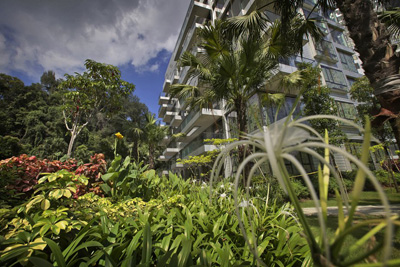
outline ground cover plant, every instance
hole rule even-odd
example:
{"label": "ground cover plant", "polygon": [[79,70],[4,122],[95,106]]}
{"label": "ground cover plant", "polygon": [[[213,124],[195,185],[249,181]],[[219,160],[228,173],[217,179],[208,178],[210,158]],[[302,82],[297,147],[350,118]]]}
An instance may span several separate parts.
{"label": "ground cover plant", "polygon": [[[21,205],[10,209],[1,209],[1,222],[0,264],[6,266],[86,266],[189,266],[193,265],[214,266],[254,265],[256,260],[238,226],[239,222],[235,212],[232,185],[228,182],[220,182],[212,192],[213,196],[210,201],[209,185],[194,183],[171,173],[166,177],[157,175],[154,170],[148,170],[141,164],[131,164],[129,157],[124,160],[117,156],[103,178],[108,186],[114,187],[104,191],[105,197],[89,193],[74,199],[73,194],[78,186],[88,183],[88,177],[63,170],[43,176],[39,181],[31,198]],[[301,236],[301,227],[297,224],[290,205],[277,206],[273,201],[261,197],[253,200],[250,205],[257,215],[253,220],[257,234],[258,251],[270,266],[301,266],[308,249],[307,243]],[[250,219],[242,212],[241,219],[245,223]]]}

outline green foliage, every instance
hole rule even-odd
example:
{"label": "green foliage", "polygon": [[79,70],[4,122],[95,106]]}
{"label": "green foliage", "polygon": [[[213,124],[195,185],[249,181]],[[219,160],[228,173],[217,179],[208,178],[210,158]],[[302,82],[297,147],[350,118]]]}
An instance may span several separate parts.
{"label": "green foliage", "polygon": [[192,173],[192,178],[196,178],[195,171],[200,168],[204,167],[206,171],[201,174],[201,178],[208,178],[214,162],[224,145],[231,143],[238,140],[237,138],[220,139],[216,139],[203,139],[204,143],[212,144],[218,148],[213,150],[212,150],[200,155],[196,156],[189,156],[188,159],[177,159],[177,164],[182,164],[186,167],[190,169]]}
{"label": "green foliage", "polygon": [[[310,248],[310,253],[307,258],[307,264],[311,264],[311,260],[318,266],[352,266],[356,264],[370,263],[370,255],[374,255],[377,251],[382,250],[381,257],[377,261],[384,265],[398,265],[400,260],[391,258],[392,241],[395,233],[395,225],[400,225],[399,216],[392,216],[390,212],[390,206],[386,195],[378,180],[367,167],[371,137],[370,125],[367,119],[360,160],[340,148],[330,144],[328,134],[323,139],[317,131],[308,125],[309,121],[315,119],[327,119],[338,120],[350,126],[363,130],[356,123],[331,115],[317,115],[293,120],[290,116],[263,129],[263,133],[259,135],[249,135],[246,140],[231,144],[219,155],[215,162],[211,181],[215,180],[222,168],[225,158],[229,151],[245,144],[252,147],[258,151],[248,156],[238,167],[234,182],[235,186],[234,196],[236,205],[236,212],[239,219],[241,215],[240,209],[242,198],[241,179],[245,179],[249,187],[256,170],[263,164],[268,164],[280,186],[285,192],[294,206]],[[320,234],[316,236],[311,230],[310,225],[302,209],[298,195],[298,184],[293,182],[286,167],[289,160],[296,167],[315,204],[322,211],[317,214],[320,228]],[[355,213],[360,200],[360,196],[368,179],[378,193],[385,212],[384,218],[359,220],[355,218]],[[345,187],[330,161],[329,155],[331,151],[342,155],[358,166],[358,170],[353,183],[351,197],[351,205],[346,197]],[[335,190],[338,210],[338,227],[333,238],[328,239],[327,232],[327,200],[329,192],[329,184],[336,181],[341,191]],[[319,161],[324,166],[318,169],[318,187],[313,186],[311,178],[303,166],[292,154],[301,151],[309,154]],[[365,225],[374,225],[372,229],[365,229],[364,235],[348,249],[344,251],[341,249],[347,237]],[[258,234],[246,231],[247,221],[239,220],[239,224],[253,253],[257,255],[256,245],[251,246],[252,240]],[[254,163],[249,173],[249,177],[241,178],[241,172],[250,161]],[[377,240],[377,234],[385,235],[381,243],[369,242],[371,238]],[[248,201],[252,200],[251,190],[247,186],[245,195]],[[323,156],[316,152],[316,148],[323,150]],[[258,263],[263,264],[262,259],[258,259]],[[335,179],[329,179],[331,173]],[[353,257],[357,251],[359,256]],[[249,213],[250,219],[254,213]]]}
{"label": "green foliage", "polygon": [[[321,68],[315,67],[308,63],[300,63],[298,66],[301,71],[302,81],[301,79],[302,101],[304,104],[302,111],[302,116],[321,115],[338,115],[338,110],[334,99],[330,95],[330,88],[320,85],[321,81],[320,82]],[[321,118],[310,121],[311,126],[323,137],[326,129],[329,132],[330,142],[334,144],[341,144],[346,140],[346,136],[340,128],[338,123],[333,120],[324,118]]]}
{"label": "green foliage", "polygon": [[65,74],[66,80],[59,85],[59,89],[65,90],[63,97],[64,102],[63,107],[63,113],[65,121],[65,125],[71,136],[67,154],[70,158],[74,149],[75,140],[80,133],[86,126],[94,115],[98,113],[102,113],[107,117],[111,117],[117,113],[122,107],[120,99],[132,93],[134,89],[134,85],[122,80],[120,71],[117,67],[110,65],[100,63],[87,59],[85,62],[86,71],[82,74],[76,73],[76,76]]}
{"label": "green foliage", "polygon": [[[0,264],[7,266],[16,262],[36,266],[50,266],[56,264],[60,266],[127,266],[132,265],[151,266],[190,266],[194,265],[217,266],[250,265],[255,264],[255,259],[238,227],[238,219],[235,214],[231,185],[227,183],[216,184],[211,200],[208,186],[195,184],[171,173],[166,177],[158,177],[153,170],[141,172],[136,165],[137,171],[142,174],[136,177],[137,185],[154,186],[153,190],[136,189],[136,197],[125,200],[101,197],[90,193],[70,202],[64,197],[57,199],[60,209],[53,208],[53,202],[49,210],[36,212],[33,208],[26,213],[20,213],[18,217],[10,211],[6,212],[11,219],[8,224],[8,228],[2,230],[7,239],[0,242]],[[301,229],[290,214],[292,209],[286,205],[279,208],[273,204],[265,205],[265,200],[260,198],[247,204],[258,215],[254,217],[257,237],[258,251],[263,260],[270,266],[295,266],[301,264],[308,250],[305,240],[300,235]],[[243,212],[241,218],[244,222],[249,220],[247,213]],[[58,174],[56,181],[62,181],[62,177]],[[48,176],[46,180],[53,180],[54,176]],[[144,201],[149,195],[150,201]],[[17,224],[19,231],[15,231]]]}

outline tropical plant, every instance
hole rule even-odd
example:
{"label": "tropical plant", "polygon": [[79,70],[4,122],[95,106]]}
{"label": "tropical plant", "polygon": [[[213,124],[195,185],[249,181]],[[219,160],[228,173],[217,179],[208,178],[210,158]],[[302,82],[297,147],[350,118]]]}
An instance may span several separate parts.
{"label": "tropical plant", "polygon": [[[368,257],[383,248],[382,264],[390,264],[395,265],[400,263],[399,259],[390,259],[391,253],[391,244],[394,233],[394,224],[400,224],[397,216],[392,216],[390,212],[390,206],[383,190],[378,181],[373,174],[366,166],[368,159],[368,150],[371,138],[370,127],[368,120],[365,131],[353,122],[331,115],[316,115],[293,120],[288,117],[266,127],[256,135],[248,136],[247,140],[243,140],[227,146],[228,151],[244,144],[254,147],[257,151],[250,155],[239,165],[235,180],[235,190],[234,194],[237,216],[242,213],[240,208],[243,201],[240,197],[239,181],[241,177],[240,172],[250,162],[255,162],[246,181],[248,187],[256,170],[263,164],[269,164],[272,170],[272,174],[278,181],[283,190],[288,194],[303,227],[306,238],[310,248],[309,260],[318,266],[352,266],[358,263],[369,262]],[[316,130],[309,126],[307,122],[314,119],[334,119],[364,132],[363,154],[359,160],[349,153],[329,143],[328,132],[324,139]],[[284,161],[291,162],[296,168],[306,185],[319,212],[318,216],[319,226],[321,231],[319,236],[314,235],[300,205],[299,200],[294,192],[294,188]],[[355,220],[355,213],[358,203],[360,194],[367,178],[373,184],[381,199],[385,212],[385,217],[377,219]],[[331,152],[339,153],[354,163],[358,168],[352,193],[352,203],[348,204],[342,182],[329,160]],[[340,193],[336,190],[337,203],[339,212],[338,219],[338,228],[333,238],[329,240],[327,233],[327,204],[329,177],[332,173],[340,189]],[[297,151],[307,153],[319,161],[323,167],[319,167],[318,171],[319,191],[319,198],[309,176],[304,168],[296,158],[290,153]],[[376,226],[366,232],[360,240],[345,251],[341,250],[342,245],[346,237],[364,225],[374,224]],[[243,227],[244,223],[239,216],[239,222],[248,244],[261,265],[263,262],[256,248],[255,233],[246,231]],[[385,230],[383,243],[373,244],[365,250],[365,243],[383,229]],[[223,164],[223,158],[227,151],[223,151],[214,164],[214,175],[211,180],[220,172]],[[324,149],[324,156],[317,153],[314,149]],[[363,251],[356,257],[352,254],[356,251]],[[247,187],[247,197],[250,202],[250,191]],[[254,212],[249,209],[249,218]]]}
{"label": "tropical plant", "polygon": [[114,115],[121,107],[120,99],[130,94],[134,89],[134,85],[122,80],[121,73],[117,67],[100,63],[87,59],[85,65],[87,71],[82,74],[77,73],[74,75],[65,74],[66,80],[59,85],[60,89],[66,90],[64,94],[64,102],[63,113],[66,127],[71,135],[67,154],[69,158],[72,154],[76,138],[79,134],[87,125],[92,117],[98,112],[103,113],[108,117]]}
{"label": "tropical plant", "polygon": [[133,128],[133,130],[140,138],[143,141],[148,145],[148,161],[149,169],[154,169],[155,165],[155,153],[159,142],[163,139],[167,132],[167,128],[159,124],[155,118],[154,114],[146,113],[145,118],[146,116],[146,122],[143,128]]}
{"label": "tropical plant", "polygon": [[[66,230],[61,229],[58,235],[52,231],[52,226],[67,219],[62,215],[63,211],[58,211],[60,220],[53,222],[51,216],[58,212],[53,210],[47,221],[39,217],[31,223],[27,220],[19,223],[26,226],[17,234],[0,241],[0,264],[7,266],[14,264],[37,266],[92,266],[128,266],[132,265],[151,266],[191,266],[195,265],[212,266],[254,265],[256,260],[246,244],[243,236],[238,228],[238,219],[235,214],[231,185],[227,182],[219,183],[213,192],[211,202],[207,185],[199,185],[171,173],[166,177],[158,177],[152,170],[136,177],[138,184],[153,184],[156,190],[148,196],[151,201],[143,201],[148,191],[136,187],[137,198],[116,201],[111,198],[105,198],[89,193],[76,200],[69,206],[68,215],[88,222],[80,230],[74,229],[65,234]],[[248,203],[253,209],[259,252],[265,262],[272,266],[293,266],[301,264],[309,248],[300,234],[301,229],[295,220],[289,205],[279,207],[267,199],[259,198]],[[47,225],[51,226],[42,238],[39,231]],[[250,220],[244,212],[240,215],[243,221]],[[39,226],[32,228],[38,222]]]}

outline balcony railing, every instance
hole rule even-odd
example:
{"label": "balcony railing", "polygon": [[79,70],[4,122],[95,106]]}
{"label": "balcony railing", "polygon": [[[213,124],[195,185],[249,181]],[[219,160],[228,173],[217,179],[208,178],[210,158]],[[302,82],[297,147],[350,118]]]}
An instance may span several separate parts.
{"label": "balcony railing", "polygon": [[198,137],[194,140],[181,151],[181,155],[183,159],[199,148],[204,145],[204,140],[209,139],[221,139],[223,138],[223,134],[221,133],[216,133],[204,132]]}

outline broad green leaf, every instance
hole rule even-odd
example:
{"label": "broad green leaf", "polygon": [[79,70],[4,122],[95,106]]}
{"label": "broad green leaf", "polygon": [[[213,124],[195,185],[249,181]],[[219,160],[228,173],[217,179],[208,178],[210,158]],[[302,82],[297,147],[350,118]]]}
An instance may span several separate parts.
{"label": "broad green leaf", "polygon": [[60,221],[55,224],[56,226],[63,230],[65,230],[68,225],[68,222],[64,220],[65,221]]}
{"label": "broad green leaf", "polygon": [[44,225],[42,228],[41,228],[39,233],[41,237],[42,236],[43,237],[47,232],[50,228],[52,226],[49,224]]}
{"label": "broad green leaf", "polygon": [[46,210],[50,208],[50,201],[47,199],[43,199],[41,203],[41,208],[42,210]]}
{"label": "broad green leaf", "polygon": [[117,172],[110,172],[112,173],[107,173],[102,175],[101,177],[104,182],[109,182],[107,181],[111,179],[112,180],[113,180],[117,177],[119,173]]}
{"label": "broad green leaf", "polygon": [[65,188],[64,195],[66,198],[70,198],[72,195],[70,190],[66,189]]}
{"label": "broad green leaf", "polygon": [[47,245],[41,237],[38,238],[37,238],[32,242],[30,243],[30,247],[35,250],[44,250],[44,249]]}

